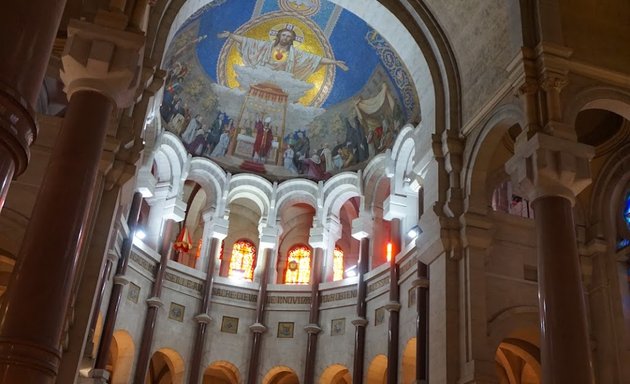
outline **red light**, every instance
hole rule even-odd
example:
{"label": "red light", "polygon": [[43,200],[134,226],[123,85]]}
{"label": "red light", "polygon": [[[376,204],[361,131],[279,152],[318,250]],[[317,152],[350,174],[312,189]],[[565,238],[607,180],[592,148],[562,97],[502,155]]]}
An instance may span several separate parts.
{"label": "red light", "polygon": [[389,242],[387,244],[387,254],[386,252],[387,257],[387,261],[390,262],[392,258],[392,244],[393,243]]}

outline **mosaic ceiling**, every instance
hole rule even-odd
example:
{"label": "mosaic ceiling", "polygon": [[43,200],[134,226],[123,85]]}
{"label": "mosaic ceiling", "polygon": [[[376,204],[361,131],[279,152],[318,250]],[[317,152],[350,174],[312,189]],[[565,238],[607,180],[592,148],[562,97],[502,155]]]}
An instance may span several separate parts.
{"label": "mosaic ceiling", "polygon": [[188,19],[176,34],[167,52],[164,64],[168,71],[161,112],[162,122],[166,129],[179,137],[190,154],[210,158],[230,172],[253,172],[274,180],[301,177],[323,180],[341,171],[361,169],[373,157],[391,147],[404,123],[420,121],[419,101],[409,72],[387,41],[362,20],[346,10],[326,0],[217,0],[202,8]]}

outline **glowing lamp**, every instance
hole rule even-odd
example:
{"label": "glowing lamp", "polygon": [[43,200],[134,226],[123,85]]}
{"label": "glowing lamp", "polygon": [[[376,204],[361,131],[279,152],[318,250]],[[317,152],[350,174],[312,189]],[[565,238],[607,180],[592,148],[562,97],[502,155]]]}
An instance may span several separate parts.
{"label": "glowing lamp", "polygon": [[392,244],[393,243],[389,242],[387,244],[387,254],[386,252],[387,257],[387,261],[390,262],[392,259]]}
{"label": "glowing lamp", "polygon": [[189,252],[192,247],[191,240],[191,238],[187,229],[185,225],[173,245],[174,250],[180,252],[185,253]]}

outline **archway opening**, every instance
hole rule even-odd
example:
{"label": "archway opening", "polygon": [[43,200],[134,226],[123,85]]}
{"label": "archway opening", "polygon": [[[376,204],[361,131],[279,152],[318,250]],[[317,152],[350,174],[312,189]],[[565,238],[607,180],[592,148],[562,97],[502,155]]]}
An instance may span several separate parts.
{"label": "archway opening", "polygon": [[172,349],[162,349],[155,352],[151,358],[145,381],[145,384],[179,384],[183,383],[184,363],[180,355]]}
{"label": "archway opening", "polygon": [[204,373],[203,380],[202,384],[238,384],[240,381],[240,375],[238,370],[236,366],[226,361],[218,361],[213,363],[207,367]]}
{"label": "archway opening", "polygon": [[403,352],[402,361],[402,384],[413,384],[415,381],[416,359],[416,338],[411,338],[407,343]]}
{"label": "archway opening", "polygon": [[135,348],[133,341],[128,331],[118,330],[114,332],[113,339],[110,349],[109,356],[109,360],[107,366],[107,370],[110,371],[111,377],[110,384],[122,384],[130,382]]}
{"label": "archway opening", "polygon": [[537,346],[523,339],[509,338],[503,340],[497,349],[495,356],[495,360],[497,364],[497,373],[500,384],[541,384],[541,378],[540,351]]}
{"label": "archway opening", "polygon": [[285,366],[277,366],[271,369],[270,369],[263,379],[262,384],[299,384],[299,379],[296,373],[292,369]]}
{"label": "archway opening", "polygon": [[349,371],[345,366],[339,364],[335,364],[326,368],[320,377],[319,384],[351,384],[352,380],[351,375]]}
{"label": "archway opening", "polygon": [[372,361],[369,366],[367,373],[367,384],[385,384],[386,382],[387,369],[388,361],[386,355],[377,355]]}

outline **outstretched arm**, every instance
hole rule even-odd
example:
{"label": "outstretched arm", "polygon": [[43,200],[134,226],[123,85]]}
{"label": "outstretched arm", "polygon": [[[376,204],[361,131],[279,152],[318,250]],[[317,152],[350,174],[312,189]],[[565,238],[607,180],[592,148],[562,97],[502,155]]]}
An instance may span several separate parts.
{"label": "outstretched arm", "polygon": [[348,71],[348,67],[345,63],[344,61],[331,59],[325,57],[321,59],[320,63],[324,65],[335,65],[337,66],[344,71]]}
{"label": "outstretched arm", "polygon": [[228,38],[240,43],[243,41],[243,36],[229,32],[230,31],[223,31],[216,36],[219,38]]}

